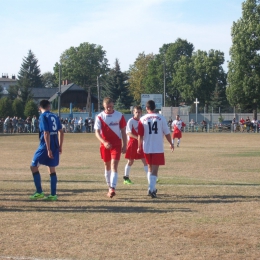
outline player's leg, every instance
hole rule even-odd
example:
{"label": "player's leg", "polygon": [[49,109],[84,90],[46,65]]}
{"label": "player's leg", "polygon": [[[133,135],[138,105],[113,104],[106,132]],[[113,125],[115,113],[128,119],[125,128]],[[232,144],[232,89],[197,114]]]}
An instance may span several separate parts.
{"label": "player's leg", "polygon": [[35,153],[32,160],[31,164],[30,169],[32,173],[36,191],[31,197],[30,195],[30,199],[35,199],[44,198],[44,194],[42,190],[41,181],[41,176],[39,171],[39,167],[41,158],[46,156],[46,154],[44,150],[38,149]]}
{"label": "player's leg", "polygon": [[111,171],[111,160],[107,162],[104,162],[105,170],[105,176],[106,182],[108,186],[109,187],[110,187],[110,183]]}
{"label": "player's leg", "polygon": [[57,178],[56,171],[55,167],[52,167],[48,166],[48,168],[50,176],[50,184],[51,194],[48,196],[43,199],[45,200],[52,201],[56,201],[57,199]]}
{"label": "player's leg", "polygon": [[124,178],[123,176],[124,180],[124,184],[132,184],[131,180],[129,178],[131,168],[132,164],[133,166],[134,160],[129,159],[126,165],[125,166]]}
{"label": "player's leg", "polygon": [[178,138],[177,143],[177,147],[181,146],[180,145],[180,138]]}
{"label": "player's leg", "polygon": [[100,150],[101,157],[104,163],[105,171],[104,175],[105,175],[106,182],[109,188],[110,186],[111,169],[111,155],[110,150],[106,149],[103,145],[102,147],[101,145]]}
{"label": "player's leg", "polygon": [[148,166],[146,161],[145,158],[141,158],[142,162],[144,166],[144,170],[147,178],[148,178]]}
{"label": "player's leg", "polygon": [[159,165],[148,165],[149,173],[150,173],[149,176],[149,195],[153,198],[157,197],[156,196],[156,191],[157,193],[156,186],[156,181],[157,181]]}

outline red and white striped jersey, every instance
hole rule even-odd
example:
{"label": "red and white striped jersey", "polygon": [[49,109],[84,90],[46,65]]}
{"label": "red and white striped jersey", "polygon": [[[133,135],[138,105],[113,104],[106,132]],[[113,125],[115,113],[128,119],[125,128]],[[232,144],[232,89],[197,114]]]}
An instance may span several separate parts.
{"label": "red and white striped jersey", "polygon": [[[131,133],[132,133],[132,134],[137,136],[138,134],[138,124],[139,120],[134,118],[135,117],[131,118],[130,118],[127,123],[126,130],[126,134]],[[138,140],[131,137],[129,137],[129,141],[133,141],[136,140],[136,141]]]}
{"label": "red and white striped jersey", "polygon": [[124,117],[121,112],[115,111],[111,114],[108,114],[104,112],[104,111],[97,115],[95,122],[94,129],[96,130],[100,130],[101,137],[106,141],[110,143],[113,146],[117,145],[121,145],[121,137],[122,139],[121,133],[121,129],[125,128],[126,124],[126,122]]}
{"label": "red and white striped jersey", "polygon": [[174,133],[178,133],[180,132],[182,127],[186,126],[187,125],[183,122],[181,121],[183,120],[175,120],[171,123],[173,124],[171,125],[174,132]]}
{"label": "red and white striped jersey", "polygon": [[169,128],[165,119],[162,115],[154,113],[149,113],[140,118],[138,125],[138,135],[143,136],[143,147],[144,153],[148,154],[153,153],[163,153],[164,151],[164,135],[170,134],[170,132]]}

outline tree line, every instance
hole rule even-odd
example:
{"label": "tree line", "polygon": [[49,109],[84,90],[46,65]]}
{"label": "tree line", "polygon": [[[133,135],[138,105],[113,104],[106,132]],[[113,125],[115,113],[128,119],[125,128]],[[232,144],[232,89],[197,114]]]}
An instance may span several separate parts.
{"label": "tree line", "polygon": [[208,51],[202,50],[195,50],[195,46],[187,40],[178,38],[175,42],[161,45],[157,54],[141,52],[127,71],[121,71],[120,63],[117,58],[112,66],[108,62],[105,51],[102,46],[85,42],[76,47],[71,47],[60,54],[60,61],[54,64],[53,72],[48,72],[41,74],[37,59],[31,50],[23,60],[18,76],[18,84],[10,89],[9,97],[13,102],[18,96],[24,106],[32,97],[30,91],[31,87],[58,87],[60,69],[61,67],[61,80],[69,80],[88,90],[90,87],[92,94],[97,94],[97,77],[101,87],[101,97],[108,96],[112,97],[115,102],[117,109],[129,109],[130,105],[140,104],[141,93],[158,93],[163,94],[165,88],[166,106],[190,105],[194,110],[194,101],[197,97],[200,102],[200,107],[205,107],[206,111],[212,108],[217,112],[220,107],[222,112],[233,112],[233,107],[248,112],[256,112],[259,105],[260,91],[260,4],[258,0],[247,0],[242,3],[242,16],[238,21],[233,23],[231,30],[232,44],[230,51],[230,60],[228,64],[228,72],[224,71],[223,66],[225,59],[224,53],[219,50],[209,49]]}

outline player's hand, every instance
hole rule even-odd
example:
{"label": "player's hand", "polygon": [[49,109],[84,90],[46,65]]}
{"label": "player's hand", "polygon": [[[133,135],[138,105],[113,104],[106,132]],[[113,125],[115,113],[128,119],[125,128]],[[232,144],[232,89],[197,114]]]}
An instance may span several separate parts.
{"label": "player's hand", "polygon": [[126,146],[123,146],[121,151],[123,155],[124,154],[126,153]]}
{"label": "player's hand", "polygon": [[170,145],[171,151],[172,153],[174,150],[174,145],[172,144]]}
{"label": "player's hand", "polygon": [[51,160],[52,159],[54,158],[51,150],[48,150],[48,156]]}
{"label": "player's hand", "polygon": [[108,142],[104,142],[103,144],[106,149],[111,149],[111,144]]}
{"label": "player's hand", "polygon": [[63,148],[59,147],[59,153],[62,154],[62,149]]}
{"label": "player's hand", "polygon": [[137,150],[138,155],[139,154],[141,154],[141,149],[139,147]]}

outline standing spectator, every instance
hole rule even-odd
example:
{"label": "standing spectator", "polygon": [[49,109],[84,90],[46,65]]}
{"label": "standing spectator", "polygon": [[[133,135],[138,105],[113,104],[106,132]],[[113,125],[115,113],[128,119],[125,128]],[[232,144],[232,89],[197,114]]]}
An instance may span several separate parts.
{"label": "standing spectator", "polygon": [[82,130],[83,125],[83,121],[81,116],[78,121],[78,126],[79,132],[82,132],[83,128]]}
{"label": "standing spectator", "polygon": [[237,124],[235,116],[232,121],[233,129],[234,132],[236,132]]}
{"label": "standing spectator", "polygon": [[10,118],[8,115],[4,122],[4,133],[8,133],[9,131],[9,124]]}
{"label": "standing spectator", "polygon": [[152,199],[157,197],[156,183],[158,176],[159,165],[165,165],[164,150],[164,135],[169,143],[172,151],[175,150],[171,140],[170,130],[165,119],[162,115],[155,113],[155,103],[153,100],[149,100],[146,105],[147,114],[140,118],[138,125],[138,154],[143,150],[145,159],[148,166],[148,175],[147,173],[149,179],[148,183],[149,187],[148,192]]}
{"label": "standing spectator", "polygon": [[32,132],[35,133],[36,133],[36,130],[38,125],[38,121],[36,116],[34,115],[32,119]]}
{"label": "standing spectator", "polygon": [[194,133],[194,129],[195,123],[193,119],[191,119],[190,124],[192,133],[193,131]]}
{"label": "standing spectator", "polygon": [[202,133],[204,130],[204,128],[206,133],[207,131],[207,123],[204,119],[201,123],[202,127]]}
{"label": "standing spectator", "polygon": [[109,187],[109,190],[107,196],[112,198],[116,195],[115,190],[117,184],[118,176],[118,166],[121,154],[126,152],[126,148],[127,138],[125,129],[126,127],[126,122],[124,116],[119,112],[114,110],[114,104],[111,98],[107,97],[103,100],[104,111],[98,114],[95,124],[95,132],[96,138],[101,142],[100,148],[101,158],[103,159],[105,167],[105,174],[106,182]]}
{"label": "standing spectator", "polygon": [[74,132],[77,132],[78,130],[78,120],[76,116],[74,119]]}
{"label": "standing spectator", "polygon": [[92,120],[89,116],[88,122],[89,130],[90,133],[93,131]]}
{"label": "standing spectator", "polygon": [[12,135],[13,131],[13,127],[12,118],[10,118],[9,121],[9,131]]}
{"label": "standing spectator", "polygon": [[244,127],[245,121],[242,117],[239,122],[240,128],[240,132],[244,132]]}
{"label": "standing spectator", "polygon": [[17,131],[18,122],[17,117],[14,116],[12,120],[13,128],[13,132],[16,133]]}
{"label": "standing spectator", "polygon": [[85,126],[86,130],[86,133],[89,132],[88,119],[87,117],[84,121]]}
{"label": "standing spectator", "polygon": [[247,116],[245,123],[246,123],[246,128],[248,134],[250,132],[251,122],[250,118],[248,117]]}
{"label": "standing spectator", "polygon": [[251,123],[253,127],[254,133],[258,132],[257,131],[258,121],[255,119],[254,118],[251,122]]}

